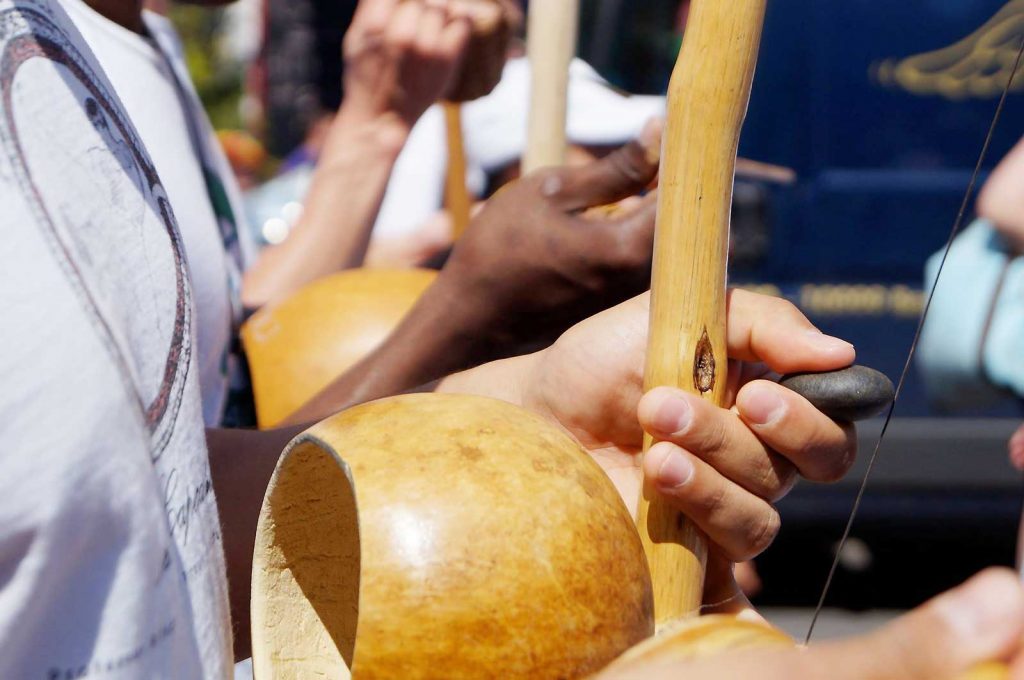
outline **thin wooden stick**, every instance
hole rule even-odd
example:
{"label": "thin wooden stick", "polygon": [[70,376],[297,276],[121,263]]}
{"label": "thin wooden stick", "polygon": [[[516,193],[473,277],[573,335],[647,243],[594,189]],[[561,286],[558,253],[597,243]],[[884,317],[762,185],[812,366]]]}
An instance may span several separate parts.
{"label": "thin wooden stick", "polygon": [[445,116],[448,156],[448,163],[445,190],[445,204],[452,217],[453,233],[453,240],[457,240],[464,233],[470,222],[471,201],[466,181],[466,162],[463,139],[461,116],[461,104],[452,102],[443,102]]}
{"label": "thin wooden stick", "polygon": [[[732,191],[739,135],[747,107],[767,0],[694,0],[680,53],[670,85],[662,161],[652,289],[649,345],[644,387],[669,386],[681,388],[725,406],[727,376],[726,329],[726,272]],[[647,552],[654,586],[656,620],[659,625],[698,612],[701,604],[707,551],[705,539],[684,517],[662,502],[654,489],[645,488],[638,515],[638,527]]]}
{"label": "thin wooden stick", "polygon": [[793,168],[742,158],[737,158],[736,175],[737,179],[744,179],[786,185],[793,185],[797,179],[797,174]]}
{"label": "thin wooden stick", "polygon": [[531,73],[531,97],[528,123],[527,144],[522,161],[522,173],[526,174],[539,168],[564,164],[566,155],[566,132],[567,92],[570,63],[575,53],[578,29],[579,0],[539,0],[531,3],[528,18],[527,47]]}

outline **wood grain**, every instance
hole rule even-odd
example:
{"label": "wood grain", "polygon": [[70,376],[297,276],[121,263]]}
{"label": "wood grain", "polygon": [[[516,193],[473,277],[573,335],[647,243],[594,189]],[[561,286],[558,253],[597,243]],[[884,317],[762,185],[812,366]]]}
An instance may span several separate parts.
{"label": "wood grain", "polygon": [[540,168],[564,165],[566,156],[567,93],[570,63],[575,53],[578,29],[579,0],[545,0],[531,3],[528,17],[527,48],[531,74],[531,83],[527,138],[527,145],[523,156],[522,175]]}
{"label": "wood grain", "polygon": [[445,205],[452,218],[452,232],[453,240],[459,239],[468,227],[470,221],[471,201],[466,181],[467,166],[464,148],[461,105],[453,102],[443,102],[443,108],[445,116],[448,157],[445,190]]}
{"label": "wood grain", "polygon": [[[726,276],[732,191],[739,135],[747,108],[765,9],[765,0],[695,0],[692,5],[683,44],[670,84],[661,171],[653,276],[649,344],[644,387],[669,386],[685,389],[720,405],[725,405],[727,376],[726,331]],[[654,587],[656,618],[659,624],[698,612],[701,603],[707,552],[705,540],[692,525],[660,500],[655,490],[646,487],[638,510],[638,527],[648,555]]]}

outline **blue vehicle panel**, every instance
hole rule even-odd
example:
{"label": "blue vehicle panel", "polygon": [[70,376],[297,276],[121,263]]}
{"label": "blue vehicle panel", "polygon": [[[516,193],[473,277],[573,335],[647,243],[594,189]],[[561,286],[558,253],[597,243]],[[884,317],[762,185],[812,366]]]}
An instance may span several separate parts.
{"label": "blue vehicle panel", "polygon": [[[964,195],[1024,31],[1024,3],[1020,0],[911,0],[884,4],[874,0],[772,0],[769,4],[758,72],[740,151],[743,156],[793,167],[800,177],[795,185],[765,189],[763,252],[737,260],[732,270],[734,283],[770,284],[802,307],[823,330],[851,339],[858,347],[859,360],[898,376],[910,344],[923,298],[920,290],[924,260],[943,246]],[[994,136],[985,169],[990,169],[1024,133],[1024,78],[1017,78]],[[922,416],[932,414],[917,376],[912,375],[898,410],[901,415]],[[984,414],[1005,415],[1021,412],[1017,402],[985,410]]]}

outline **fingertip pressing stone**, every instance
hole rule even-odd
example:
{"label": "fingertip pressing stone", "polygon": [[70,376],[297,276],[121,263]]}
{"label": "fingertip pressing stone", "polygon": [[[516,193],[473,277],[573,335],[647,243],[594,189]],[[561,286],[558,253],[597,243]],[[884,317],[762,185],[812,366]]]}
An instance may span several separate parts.
{"label": "fingertip pressing stone", "polygon": [[864,366],[855,365],[841,370],[819,373],[802,373],[786,375],[780,380],[780,384],[803,396],[819,410],[835,420],[854,422],[867,419],[880,414],[891,404],[895,395],[895,389],[890,379],[881,372]]}

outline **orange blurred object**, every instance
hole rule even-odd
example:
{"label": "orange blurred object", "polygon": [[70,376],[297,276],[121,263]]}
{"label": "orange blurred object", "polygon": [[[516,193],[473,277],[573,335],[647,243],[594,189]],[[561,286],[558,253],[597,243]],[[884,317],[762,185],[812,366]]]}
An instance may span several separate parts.
{"label": "orange blurred object", "polygon": [[244,188],[248,188],[253,185],[261,173],[269,155],[260,141],[243,130],[218,130],[216,135],[235,174]]}
{"label": "orange blurred object", "polygon": [[279,424],[343,373],[369,354],[384,341],[436,277],[436,272],[422,269],[389,270],[383,269],[357,269],[340,272],[311,283],[280,304],[264,307],[250,318],[242,328],[241,335],[249,359],[259,427],[268,428]]}

